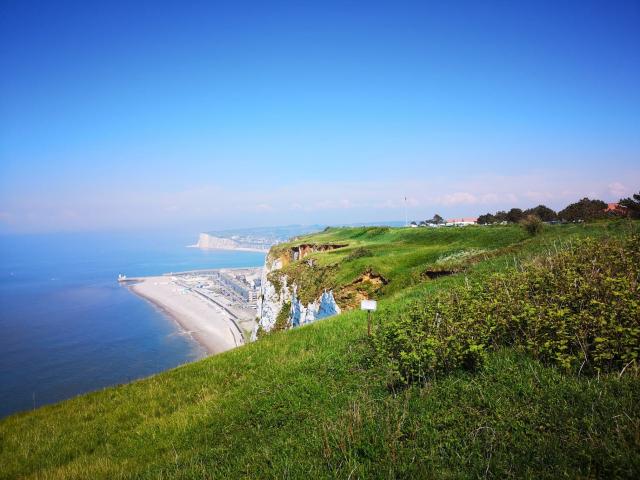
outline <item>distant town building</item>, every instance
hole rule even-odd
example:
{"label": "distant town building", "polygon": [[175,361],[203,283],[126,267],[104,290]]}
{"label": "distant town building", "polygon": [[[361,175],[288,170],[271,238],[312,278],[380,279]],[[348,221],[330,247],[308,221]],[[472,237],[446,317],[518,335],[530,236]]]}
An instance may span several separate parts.
{"label": "distant town building", "polygon": [[473,225],[477,223],[478,218],[476,217],[462,217],[464,218],[459,218],[447,219],[445,223],[446,226],[460,226]]}
{"label": "distant town building", "polygon": [[254,279],[248,281],[244,275],[236,275],[231,271],[220,272],[218,278],[221,284],[225,286],[244,301],[251,305],[255,305],[259,294],[260,280]]}

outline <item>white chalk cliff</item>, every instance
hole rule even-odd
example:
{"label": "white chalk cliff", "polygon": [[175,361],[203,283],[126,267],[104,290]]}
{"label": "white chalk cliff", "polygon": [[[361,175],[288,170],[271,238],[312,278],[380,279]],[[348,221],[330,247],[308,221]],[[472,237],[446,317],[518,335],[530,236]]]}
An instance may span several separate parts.
{"label": "white chalk cliff", "polygon": [[282,283],[282,288],[277,292],[275,287],[268,279],[269,273],[275,270],[279,270],[282,266],[281,262],[277,259],[272,265],[267,255],[262,273],[261,284],[261,292],[258,304],[258,313],[259,321],[252,335],[252,340],[256,339],[257,330],[261,327],[265,331],[270,331],[275,324],[278,314],[286,302],[290,300],[289,289],[287,286],[287,280],[286,276],[281,277]]}
{"label": "white chalk cliff", "polygon": [[240,246],[237,242],[231,239],[227,238],[218,237],[208,234],[204,233],[200,233],[198,241],[195,247],[202,249],[231,249],[231,250],[239,248]]}
{"label": "white chalk cliff", "polygon": [[335,300],[331,291],[325,291],[317,301],[309,303],[306,307],[302,304],[296,296],[295,288],[291,304],[291,311],[289,321],[292,327],[295,327],[307,324],[317,320],[339,314],[341,311]]}
{"label": "white chalk cliff", "polygon": [[258,312],[259,322],[252,334],[252,340],[256,340],[258,329],[268,332],[272,330],[276,322],[279,313],[285,304],[290,303],[290,309],[288,317],[288,324],[289,328],[300,326],[341,313],[341,309],[335,301],[332,291],[325,291],[316,301],[303,305],[297,296],[297,284],[289,285],[285,274],[278,277],[280,281],[279,290],[269,279],[269,274],[282,268],[282,260],[271,261],[268,254],[262,274],[261,294],[258,304]]}

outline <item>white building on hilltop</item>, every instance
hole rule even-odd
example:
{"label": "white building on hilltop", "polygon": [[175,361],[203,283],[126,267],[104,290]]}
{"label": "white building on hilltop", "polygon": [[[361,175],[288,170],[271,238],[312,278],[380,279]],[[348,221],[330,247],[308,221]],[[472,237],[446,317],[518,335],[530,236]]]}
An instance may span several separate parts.
{"label": "white building on hilltop", "polygon": [[446,219],[445,226],[464,226],[477,224],[477,217],[465,217],[463,218]]}

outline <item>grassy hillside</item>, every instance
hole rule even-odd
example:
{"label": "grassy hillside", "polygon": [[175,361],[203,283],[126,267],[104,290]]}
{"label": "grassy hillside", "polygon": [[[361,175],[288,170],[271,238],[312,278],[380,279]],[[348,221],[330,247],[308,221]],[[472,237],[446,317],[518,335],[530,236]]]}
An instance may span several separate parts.
{"label": "grassy hillside", "polygon": [[[458,271],[527,240],[527,236],[523,229],[512,226],[497,226],[482,228],[423,228],[419,229],[375,227],[361,228],[330,228],[321,233],[301,237],[273,248],[269,259],[280,259],[284,266],[281,270],[273,273],[272,278],[285,275],[299,286],[298,294],[304,303],[314,300],[327,288],[333,289],[338,303],[343,307],[357,307],[361,298],[383,298],[434,277],[454,271]],[[292,251],[306,245],[310,252],[298,260],[294,260]],[[334,250],[314,252],[328,247]]]}
{"label": "grassy hillside", "polygon": [[[460,370],[401,387],[388,384],[386,370],[373,359],[366,335],[366,318],[357,310],[307,326],[269,335],[253,344],[142,380],[0,420],[0,478],[480,478],[637,477],[640,470],[640,383],[636,375],[575,376],[508,347],[490,351],[482,368],[474,372]],[[347,247],[311,255],[284,267],[290,269],[328,270],[320,282],[309,281],[309,291],[325,282],[339,289],[352,284],[366,271],[374,271],[388,282],[373,293],[382,299],[376,319],[383,322],[405,310],[414,300],[438,295],[451,288],[585,236],[601,238],[623,236],[636,227],[625,223],[603,223],[594,225],[554,227],[531,239],[517,227],[442,229],[335,229],[281,246],[276,256],[297,245],[339,243]],[[425,274],[439,269],[463,273],[439,277]]]}

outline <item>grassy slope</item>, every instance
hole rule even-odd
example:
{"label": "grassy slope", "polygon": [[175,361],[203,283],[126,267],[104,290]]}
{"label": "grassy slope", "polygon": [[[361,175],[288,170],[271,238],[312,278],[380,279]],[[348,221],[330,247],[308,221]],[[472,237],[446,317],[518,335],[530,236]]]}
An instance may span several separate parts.
{"label": "grassy slope", "polygon": [[[360,312],[352,312],[305,327],[268,336],[260,342],[134,383],[97,392],[0,421],[0,477],[76,478],[161,477],[196,478],[255,478],[412,477],[431,474],[439,477],[524,476],[555,478],[564,475],[631,477],[640,471],[640,387],[638,379],[612,376],[595,379],[568,377],[508,349],[491,355],[488,365],[478,374],[454,373],[423,386],[394,392],[387,390],[380,371],[366,364],[365,320]],[[529,255],[549,245],[557,237],[567,242],[572,236],[619,234],[623,227],[603,224],[591,227],[561,227],[550,229],[540,238],[525,240],[516,229],[497,229],[491,233],[517,243],[515,250],[471,266],[469,275],[502,268],[516,255]],[[457,244],[467,249],[482,229],[456,229],[439,234],[418,230],[397,230],[391,233],[410,250],[421,235],[443,235],[429,238],[434,260]],[[417,295],[431,294],[464,277],[457,275],[390,291],[376,318],[382,319]],[[386,240],[378,242],[381,249],[396,250],[398,258],[412,257]],[[317,255],[318,260],[332,262],[338,251]],[[328,235],[352,235],[354,231],[337,231],[317,238],[326,242]],[[479,239],[477,248],[486,248],[487,242]],[[412,278],[401,273],[390,279]]]}
{"label": "grassy slope", "polygon": [[[525,241],[527,237],[522,228],[495,226],[497,227],[460,229],[450,228],[391,229],[378,227],[362,228],[336,228],[321,233],[300,237],[293,241],[280,245],[272,251],[273,258],[295,246],[302,244],[346,244],[346,247],[326,252],[312,254],[299,261],[290,263],[276,274],[286,274],[290,280],[299,286],[298,293],[305,303],[318,297],[324,288],[334,289],[338,301],[345,300],[342,292],[365,271],[370,270],[384,277],[389,283],[378,290],[369,290],[368,296],[382,298],[425,281],[423,274],[428,268],[438,270],[457,266],[456,261],[443,263],[438,261],[459,252],[474,252],[482,257],[482,252],[489,252]],[[315,267],[310,267],[307,263],[307,259],[315,259]],[[359,251],[363,256],[353,257]]]}

